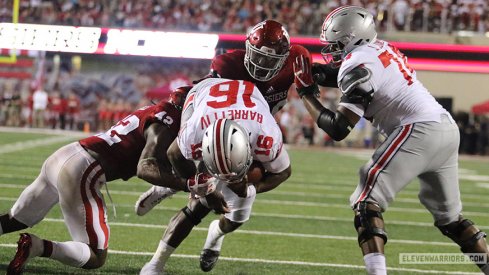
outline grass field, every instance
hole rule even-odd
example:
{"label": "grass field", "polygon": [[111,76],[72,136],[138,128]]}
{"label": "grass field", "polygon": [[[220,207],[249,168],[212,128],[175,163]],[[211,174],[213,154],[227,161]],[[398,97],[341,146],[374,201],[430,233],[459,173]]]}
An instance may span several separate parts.
{"label": "grass field", "polygon": [[[357,182],[357,169],[369,158],[369,151],[329,151],[294,148],[289,150],[293,169],[292,177],[275,190],[258,196],[254,205],[252,217],[240,230],[226,237],[218,264],[210,274],[364,274],[363,261],[356,239],[356,233],[352,224],[352,214],[347,201]],[[29,263],[25,274],[138,274],[140,269],[151,257],[166,225],[175,212],[186,204],[186,195],[178,194],[162,203],[154,210],[142,218],[134,214],[134,204],[140,194],[151,185],[134,178],[129,181],[113,181],[108,186],[117,210],[116,218],[106,195],[111,231],[109,256],[105,266],[96,271],[85,271],[67,267],[50,259],[37,258]],[[389,237],[386,252],[389,274],[454,274],[477,273],[478,269],[473,265],[408,265],[399,263],[399,253],[458,253],[458,249],[432,225],[432,218],[417,200],[418,183],[413,181],[398,197],[384,216]],[[8,211],[22,190],[35,179],[45,158],[61,146],[77,138],[65,135],[4,132],[0,129],[0,213]],[[464,160],[460,162],[461,189],[465,215],[474,221],[484,230],[489,231],[489,160]],[[167,274],[202,274],[199,268],[198,257],[206,236],[208,224],[218,216],[209,215],[189,236],[170,259],[166,268]],[[70,239],[57,205],[42,222],[27,231],[47,239],[65,241]],[[5,270],[15,251],[18,233],[0,236],[0,270]]]}

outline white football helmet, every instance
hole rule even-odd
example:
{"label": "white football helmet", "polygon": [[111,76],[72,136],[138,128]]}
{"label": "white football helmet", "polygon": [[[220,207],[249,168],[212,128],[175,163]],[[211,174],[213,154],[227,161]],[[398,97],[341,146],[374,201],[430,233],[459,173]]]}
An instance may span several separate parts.
{"label": "white football helmet", "polygon": [[235,121],[227,119],[218,119],[207,128],[204,134],[202,145],[202,157],[207,170],[215,177],[223,181],[232,182],[240,181],[246,174],[252,162],[251,146],[250,145],[248,132]]}
{"label": "white football helmet", "polygon": [[361,7],[353,6],[344,6],[336,9],[329,13],[323,23],[320,37],[320,41],[327,45],[322,49],[321,53],[326,63],[339,64],[344,56],[357,47],[375,41],[377,34],[373,15],[367,10]]}

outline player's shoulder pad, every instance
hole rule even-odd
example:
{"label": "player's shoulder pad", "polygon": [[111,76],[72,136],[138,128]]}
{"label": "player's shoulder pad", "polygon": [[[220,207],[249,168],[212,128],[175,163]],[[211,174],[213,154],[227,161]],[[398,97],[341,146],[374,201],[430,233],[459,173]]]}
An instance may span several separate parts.
{"label": "player's shoulder pad", "polygon": [[340,86],[341,91],[346,94],[347,94],[361,84],[367,82],[371,77],[371,71],[367,68],[364,66],[357,66],[345,74],[345,75],[341,81]]}
{"label": "player's shoulder pad", "polygon": [[304,47],[303,46],[294,44],[295,45],[291,45],[290,50],[289,56],[293,57],[294,58],[298,56],[303,55],[309,57],[311,56],[309,51]]}
{"label": "player's shoulder pad", "polygon": [[361,65],[365,66],[370,68],[372,66],[376,63],[378,59],[374,49],[370,48],[366,45],[358,47],[344,57],[341,65],[339,71],[338,80],[341,81],[346,73],[355,68]]}
{"label": "player's shoulder pad", "polygon": [[235,68],[237,64],[241,65],[244,61],[244,57],[245,53],[244,50],[237,50],[235,51],[215,56],[212,61],[211,64],[211,71],[215,71],[219,74],[221,74],[227,70],[231,70]]}

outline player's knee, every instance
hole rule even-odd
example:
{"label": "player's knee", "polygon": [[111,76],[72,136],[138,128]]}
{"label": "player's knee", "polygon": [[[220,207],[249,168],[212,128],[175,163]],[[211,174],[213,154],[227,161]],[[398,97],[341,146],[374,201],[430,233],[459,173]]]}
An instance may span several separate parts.
{"label": "player's knee", "polygon": [[387,243],[388,236],[384,229],[384,223],[383,218],[381,213],[381,209],[376,203],[361,201],[363,202],[358,203],[355,212],[354,225],[358,233],[358,242],[361,247],[365,242],[366,242],[374,238],[374,237],[378,237],[382,239],[384,243]]}
{"label": "player's knee", "polygon": [[466,253],[471,252],[479,252],[486,253],[488,252],[487,245],[485,241],[486,233],[478,229],[471,220],[462,218],[462,216],[460,216],[459,220],[445,225],[438,225],[436,222],[435,225],[443,234],[451,239],[460,246],[462,252]]}
{"label": "player's knee", "polygon": [[189,221],[191,221],[192,224],[196,226],[197,225],[201,223],[202,217],[192,210],[187,206],[185,206],[185,207],[181,209],[181,211]]}
{"label": "player's knee", "polygon": [[27,224],[22,223],[13,217],[12,216],[11,218],[9,214],[2,214],[4,215],[0,215],[0,225],[2,229],[3,233],[0,234],[3,234],[10,233],[28,228]]}
{"label": "player's knee", "polygon": [[220,219],[219,226],[223,233],[228,233],[232,232],[241,226],[244,223],[236,222],[232,221],[224,217],[223,217]]}
{"label": "player's knee", "polygon": [[98,250],[92,254],[89,260],[83,267],[83,269],[97,269],[101,267],[105,264],[107,256],[107,249],[103,250]]}

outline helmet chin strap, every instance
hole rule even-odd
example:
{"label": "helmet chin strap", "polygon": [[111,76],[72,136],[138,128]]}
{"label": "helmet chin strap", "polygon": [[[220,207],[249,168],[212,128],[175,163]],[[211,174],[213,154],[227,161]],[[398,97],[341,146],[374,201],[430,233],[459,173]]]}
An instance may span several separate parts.
{"label": "helmet chin strap", "polygon": [[228,183],[233,183],[240,182],[243,178],[244,177],[239,177],[237,176],[239,175],[234,172],[227,174],[220,174],[215,176],[220,180],[224,181]]}

